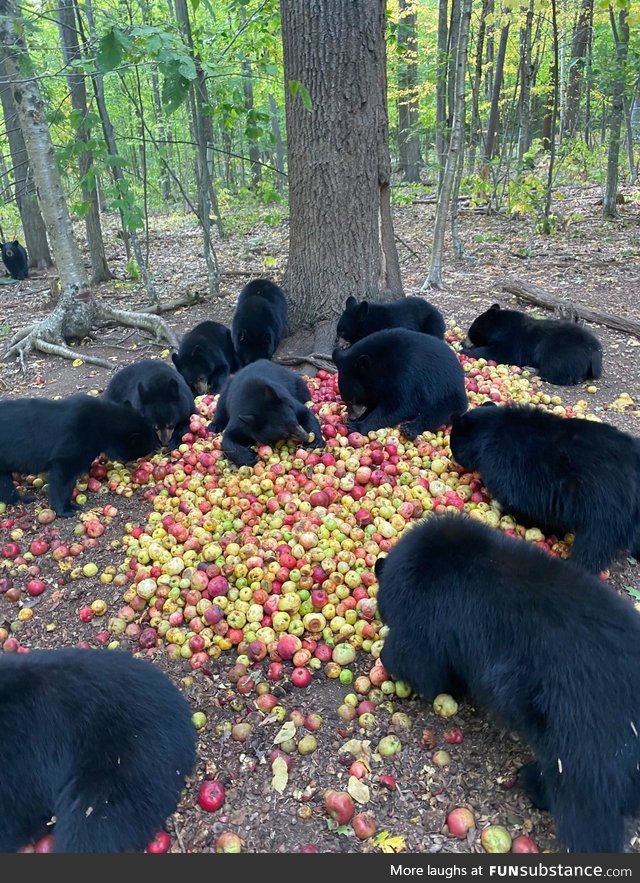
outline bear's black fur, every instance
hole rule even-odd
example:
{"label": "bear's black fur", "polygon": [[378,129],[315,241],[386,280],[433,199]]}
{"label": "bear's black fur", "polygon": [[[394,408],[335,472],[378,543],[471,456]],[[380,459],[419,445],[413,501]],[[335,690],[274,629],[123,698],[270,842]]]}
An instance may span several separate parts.
{"label": "bear's black fur", "polygon": [[468,405],[463,370],[453,350],[443,341],[429,335],[405,329],[397,328],[370,334],[346,349],[335,348],[332,357],[338,369],[338,383],[341,396],[348,409],[350,430],[366,434],[370,431],[401,424],[401,431],[411,440],[424,431],[432,431],[450,422],[452,415],[466,412]]}
{"label": "bear's black fur", "polygon": [[182,337],[178,352],[172,354],[172,361],[195,395],[214,394],[218,393],[227,377],[236,371],[238,366],[230,330],[222,324],[214,321],[203,321]]}
{"label": "bear's black fur", "polygon": [[505,510],[525,523],[532,523],[549,533],[576,532],[571,555],[572,561],[595,573],[601,572],[623,550],[640,553],[640,440],[609,425],[577,418],[565,418],[531,406],[510,405],[500,406],[487,403],[453,420],[449,443],[453,457],[465,470],[478,471],[489,493],[497,499]]}
{"label": "bear's black fur", "polygon": [[250,281],[240,292],[232,321],[231,333],[236,355],[240,366],[245,366],[259,359],[271,359],[281,340],[284,332],[287,314],[287,306],[284,293],[278,285],[266,279],[259,279]]}
{"label": "bear's black fur", "polygon": [[406,681],[428,702],[442,692],[471,697],[508,728],[517,731],[532,750],[536,760],[522,769],[521,780],[538,806],[551,810],[560,846],[571,853],[623,852],[624,816],[640,812],[640,617],[630,601],[577,567],[465,516],[433,516],[405,533],[386,558],[377,559],[379,613],[388,630],[380,658],[393,676]]}
{"label": "bear's black fur", "polygon": [[161,444],[172,449],[177,447],[181,442],[182,437],[189,429],[190,419],[196,410],[193,394],[184,378],[170,365],[160,360],[152,359],[144,359],[121,368],[111,379],[104,393],[105,398],[118,402],[130,402],[135,409],[141,412],[153,427]]}
{"label": "bear's black fur", "polygon": [[[324,440],[318,420],[305,404],[311,397],[309,389],[302,377],[292,370],[267,360],[258,360],[241,369],[228,380],[219,397],[214,417],[208,427],[211,432],[224,432],[221,448],[226,456],[237,466],[245,465],[252,466],[257,462],[258,456],[249,446],[255,444],[272,445],[279,441],[291,438],[312,448],[323,447]],[[310,432],[314,433],[313,441],[309,442]]]}
{"label": "bear's black fur", "polygon": [[16,280],[22,280],[28,277],[28,256],[25,248],[20,244],[18,240],[8,243],[4,243],[0,246],[2,259],[9,274]]}
{"label": "bear's black fur", "polygon": [[395,328],[403,328],[431,335],[441,339],[444,337],[445,323],[443,316],[437,308],[423,298],[415,296],[408,296],[389,303],[373,303],[366,300],[359,302],[353,297],[349,296],[337,326],[337,336],[339,344],[345,343],[350,345],[375,332]]}
{"label": "bear's black fur", "polygon": [[462,353],[477,358],[485,358],[501,363],[534,368],[543,380],[556,385],[574,385],[589,379],[598,379],[602,372],[602,348],[600,342],[592,332],[570,321],[564,320],[543,320],[535,319],[518,310],[502,310],[498,304],[494,304],[471,323]]}
{"label": "bear's black fur", "polygon": [[173,682],[153,664],[120,651],[67,649],[0,655],[0,847],[0,853],[13,852],[51,830],[46,823],[55,815],[54,851],[64,853],[111,853],[142,851],[175,810],[184,782],[194,767],[196,735],[188,703]]}
{"label": "bear's black fur", "polygon": [[156,435],[147,420],[129,405],[118,404],[98,397],[81,394],[58,400],[32,398],[5,400],[0,401],[0,501],[13,504],[21,500],[12,482],[12,473],[33,474],[48,472],[48,495],[51,506],[60,517],[72,516],[78,507],[69,501],[77,477],[89,468],[93,460],[101,453],[123,462],[146,456],[158,447]]}

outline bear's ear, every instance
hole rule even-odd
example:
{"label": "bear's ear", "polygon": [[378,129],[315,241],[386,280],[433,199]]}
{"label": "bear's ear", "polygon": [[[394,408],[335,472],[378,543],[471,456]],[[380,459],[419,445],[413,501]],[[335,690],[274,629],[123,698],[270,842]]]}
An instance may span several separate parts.
{"label": "bear's ear", "polygon": [[383,571],[386,561],[386,557],[380,557],[376,559],[374,567],[375,575],[379,579]]}
{"label": "bear's ear", "polygon": [[479,407],[483,408],[490,407],[498,407],[496,403],[495,402],[491,400],[486,400],[488,401],[483,402]]}
{"label": "bear's ear", "polygon": [[465,422],[466,416],[465,414],[453,414],[451,418],[451,430],[458,429],[463,426]]}
{"label": "bear's ear", "polygon": [[179,370],[180,366],[180,359],[177,353],[173,352],[171,356],[172,361],[176,368],[177,369]]}
{"label": "bear's ear", "polygon": [[355,366],[355,370],[359,375],[364,376],[369,376],[371,372],[372,368],[372,361],[370,355],[366,354],[362,354],[357,360]]}
{"label": "bear's ear", "polygon": [[363,318],[368,314],[369,309],[369,305],[368,301],[364,300],[358,305],[358,315]]}
{"label": "bear's ear", "polygon": [[357,306],[357,302],[354,296],[349,296],[346,301],[346,305],[345,305],[347,309],[351,309]]}
{"label": "bear's ear", "polygon": [[172,378],[169,382],[168,387],[169,394],[172,396],[177,396],[179,393],[179,387],[178,383],[176,379]]}
{"label": "bear's ear", "polygon": [[333,362],[337,365],[340,360],[342,359],[343,355],[343,348],[339,347],[335,347],[332,352],[332,358]]}
{"label": "bear's ear", "polygon": [[18,247],[19,246],[19,242],[18,240],[14,240],[12,244],[14,247]]}
{"label": "bear's ear", "polygon": [[489,311],[493,312],[498,311],[501,309],[500,304],[496,303],[494,303],[489,309]]}
{"label": "bear's ear", "polygon": [[132,410],[134,410],[131,401],[128,399],[127,399],[122,402],[122,404],[123,406],[128,408]]}
{"label": "bear's ear", "polygon": [[146,389],[143,382],[139,382],[137,388],[138,394],[141,401],[143,403],[146,399],[147,390]]}
{"label": "bear's ear", "polygon": [[264,394],[264,398],[270,401],[274,401],[279,398],[278,394],[275,388],[271,384],[265,383],[263,390]]}
{"label": "bear's ear", "polygon": [[256,416],[251,414],[241,415],[238,418],[239,421],[250,429],[254,429],[256,426]]}

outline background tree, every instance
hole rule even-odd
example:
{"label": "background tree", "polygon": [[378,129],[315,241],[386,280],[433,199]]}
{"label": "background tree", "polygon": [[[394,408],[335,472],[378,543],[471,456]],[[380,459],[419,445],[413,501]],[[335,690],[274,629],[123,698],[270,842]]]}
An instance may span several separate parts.
{"label": "background tree", "polygon": [[[65,340],[85,337],[97,324],[113,321],[154,331],[158,337],[164,336],[172,345],[178,345],[175,335],[159,317],[121,310],[95,300],[90,291],[81,255],[76,241],[63,191],[37,80],[31,74],[31,65],[24,38],[24,27],[14,0],[0,0],[0,54],[3,58],[7,77],[15,103],[27,151],[32,167],[43,217],[60,280],[60,298],[54,310],[42,321],[18,331],[12,339],[7,355],[24,356],[25,352],[35,349],[71,358],[77,357],[77,352],[64,345]],[[86,360],[108,365],[102,360],[85,356]]]}
{"label": "background tree", "polygon": [[29,267],[43,269],[52,266],[52,262],[44,224],[38,203],[33,176],[22,133],[14,100],[6,75],[4,61],[0,58],[0,96],[13,169],[15,198],[23,228],[25,245],[28,253]]}
{"label": "background tree", "polygon": [[286,282],[292,350],[304,354],[329,351],[335,338],[336,324],[348,295],[386,301],[403,295],[391,217],[385,54],[385,0],[281,0],[285,82],[290,86],[286,93],[286,118],[289,164],[290,243]]}

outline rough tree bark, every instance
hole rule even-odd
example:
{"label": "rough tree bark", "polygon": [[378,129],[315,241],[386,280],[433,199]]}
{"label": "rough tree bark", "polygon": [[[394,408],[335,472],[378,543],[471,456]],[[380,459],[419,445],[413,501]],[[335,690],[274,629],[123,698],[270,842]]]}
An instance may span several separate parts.
{"label": "rough tree bark", "polygon": [[[247,57],[242,60],[244,107],[247,117],[249,123],[254,110],[254,99],[252,77],[252,69],[250,61]],[[249,155],[251,174],[251,179],[254,186],[260,182],[262,177],[262,172],[259,147],[255,139],[251,138],[249,141]]]}
{"label": "rough tree bark", "polygon": [[[376,301],[395,299],[403,295],[391,217],[384,27],[385,0],[281,0],[288,148],[290,227],[289,259],[286,274],[289,337],[284,348],[296,354],[330,351],[335,338],[336,324],[348,295],[366,297]],[[305,109],[299,90],[290,87],[292,82],[305,86],[311,96],[312,110]]]}
{"label": "rough tree bark", "polygon": [[67,71],[67,78],[72,106],[79,119],[75,137],[84,147],[78,159],[82,196],[87,208],[84,218],[92,271],[92,284],[98,284],[113,277],[107,263],[104,247],[97,191],[95,177],[92,173],[94,166],[92,153],[89,143],[91,135],[87,120],[89,110],[84,75],[73,70],[73,63],[82,58],[75,17],[75,0],[58,0],[58,21],[63,55]]}
{"label": "rough tree bark", "polygon": [[581,93],[585,60],[591,44],[593,15],[593,0],[582,0],[572,39],[569,68],[563,129],[561,133],[561,140],[573,137],[578,123]]}
{"label": "rough tree bark", "polygon": [[38,203],[33,177],[13,97],[6,76],[4,61],[0,58],[0,97],[2,104],[5,128],[12,160],[16,203],[20,214],[30,268],[44,269],[52,266],[52,260],[46,235],[46,231]]}
{"label": "rough tree bark", "polygon": [[609,5],[609,14],[616,52],[616,71],[612,87],[612,101],[609,125],[609,140],[606,189],[603,201],[603,214],[605,218],[613,219],[617,217],[617,194],[619,171],[619,158],[621,138],[621,130],[624,111],[625,80],[630,32],[628,21],[628,9],[619,9],[617,25],[613,9]]}
{"label": "rough tree bark", "polygon": [[462,0],[460,7],[460,16],[458,32],[458,43],[456,51],[455,90],[454,112],[448,153],[436,211],[432,247],[430,272],[422,288],[423,291],[433,288],[443,288],[442,269],[442,260],[446,223],[455,175],[459,165],[464,133],[466,73],[472,0]]}
{"label": "rough tree bark", "polygon": [[417,16],[415,0],[400,0],[399,6],[400,16],[397,29],[398,61],[398,129],[397,138],[400,170],[405,181],[415,183],[420,182],[420,171],[422,164],[418,127],[418,65]]}
{"label": "rough tree bark", "polygon": [[476,50],[471,99],[471,115],[469,137],[469,146],[467,155],[468,163],[467,168],[470,175],[475,171],[476,152],[481,136],[480,107],[480,91],[482,80],[483,58],[486,29],[486,20],[492,0],[483,0],[478,27],[476,42]]}
{"label": "rough tree bark", "polygon": [[[28,75],[31,68],[24,38],[24,26],[14,0],[0,0],[0,54],[4,55],[6,75],[11,88],[40,200],[40,206],[60,280],[60,298],[54,310],[42,321],[16,331],[5,355],[19,357],[22,363],[26,352],[36,350],[69,358],[77,358],[79,352],[65,345],[65,341],[84,338],[98,325],[113,322],[153,331],[158,339],[163,337],[176,347],[178,342],[174,333],[159,317],[118,309],[96,300],[91,293],[79,248],[74,238],[72,225],[65,199],[37,79]],[[84,354],[85,361],[110,366],[105,360]]]}
{"label": "rough tree bark", "polygon": [[552,48],[554,60],[553,67],[556,72],[553,83],[553,91],[550,118],[550,127],[548,135],[549,141],[549,158],[547,180],[545,195],[543,227],[545,233],[552,233],[554,226],[551,221],[551,211],[553,180],[556,155],[556,131],[559,107],[559,100],[560,88],[557,75],[559,67],[559,44],[557,6],[557,0],[551,0],[552,36],[553,44]]}

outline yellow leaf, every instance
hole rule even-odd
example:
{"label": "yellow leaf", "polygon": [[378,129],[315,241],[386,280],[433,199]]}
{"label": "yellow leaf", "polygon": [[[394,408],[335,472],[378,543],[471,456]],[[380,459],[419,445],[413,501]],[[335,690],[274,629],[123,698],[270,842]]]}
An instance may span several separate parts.
{"label": "yellow leaf", "polygon": [[405,839],[402,835],[391,837],[388,832],[384,831],[378,834],[374,839],[374,844],[378,846],[385,853],[396,853],[402,851],[405,847]]}
{"label": "yellow leaf", "polygon": [[350,776],[347,787],[347,790],[351,797],[357,802],[361,804],[366,804],[370,798],[370,792],[368,786],[355,776]]}
{"label": "yellow leaf", "polygon": [[83,360],[79,358],[77,358],[72,361],[72,366],[74,367],[78,367],[84,364]]}
{"label": "yellow leaf", "polygon": [[279,744],[294,737],[296,731],[296,727],[294,721],[287,721],[281,728],[274,738],[274,744]]}
{"label": "yellow leaf", "polygon": [[162,358],[166,358],[172,351],[171,349],[166,348],[160,354]]}
{"label": "yellow leaf", "polygon": [[286,763],[282,757],[276,757],[272,765],[273,776],[272,779],[272,786],[278,793],[282,795],[287,784],[288,780],[288,772]]}

